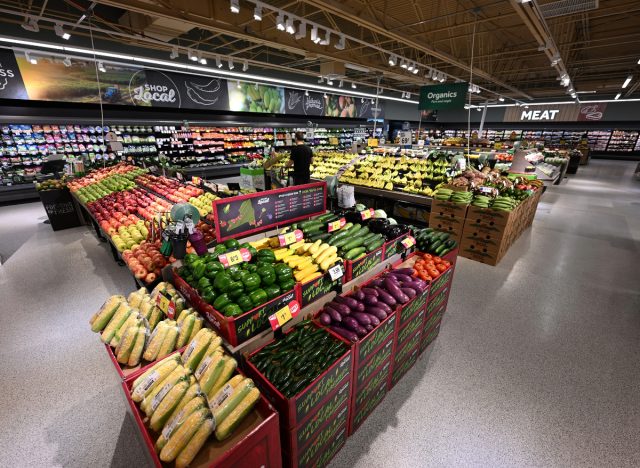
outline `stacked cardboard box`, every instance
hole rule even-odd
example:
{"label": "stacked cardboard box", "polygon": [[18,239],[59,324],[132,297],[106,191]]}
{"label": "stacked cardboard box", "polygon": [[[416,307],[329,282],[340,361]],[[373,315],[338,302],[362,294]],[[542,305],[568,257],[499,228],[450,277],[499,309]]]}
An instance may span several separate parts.
{"label": "stacked cardboard box", "polygon": [[431,213],[429,219],[429,227],[441,231],[450,233],[450,238],[459,242],[462,236],[467,212],[470,205],[459,204],[448,201],[443,201],[434,199],[431,208]]}
{"label": "stacked cardboard box", "polygon": [[470,206],[467,213],[460,242],[459,255],[474,260],[491,265],[496,265],[504,256],[509,248],[532,223],[541,194],[539,190],[533,195],[526,199],[511,212],[500,211]]}

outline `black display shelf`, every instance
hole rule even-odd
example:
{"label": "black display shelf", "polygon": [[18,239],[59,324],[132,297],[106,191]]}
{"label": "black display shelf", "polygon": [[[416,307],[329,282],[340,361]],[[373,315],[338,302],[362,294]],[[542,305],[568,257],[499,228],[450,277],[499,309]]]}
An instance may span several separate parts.
{"label": "black display shelf", "polygon": [[240,175],[240,168],[249,163],[241,163],[237,164],[230,164],[196,167],[187,167],[180,170],[187,176],[191,177],[195,176],[207,179],[217,179],[227,177],[234,177]]}
{"label": "black display shelf", "polygon": [[23,184],[17,184],[10,186],[0,186],[0,203],[17,201],[28,200],[35,200],[39,199],[34,183],[25,183]]}

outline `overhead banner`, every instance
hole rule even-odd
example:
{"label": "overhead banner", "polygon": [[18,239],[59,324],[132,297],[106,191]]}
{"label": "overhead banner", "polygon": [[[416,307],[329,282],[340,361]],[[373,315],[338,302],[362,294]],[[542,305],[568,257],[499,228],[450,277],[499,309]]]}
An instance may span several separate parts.
{"label": "overhead banner", "polygon": [[507,108],[504,115],[504,122],[564,122],[587,121],[602,121],[607,107],[607,103],[597,103],[595,104],[561,104],[550,106],[537,106],[532,104],[525,108],[516,106]]}
{"label": "overhead banner", "polygon": [[383,105],[374,106],[371,100],[334,94],[326,94],[226,79],[157,70],[125,65],[104,64],[104,71],[98,72],[100,85],[96,80],[96,68],[93,61],[74,60],[65,64],[62,58],[34,54],[37,58],[37,64],[30,63],[23,54],[16,54],[10,49],[0,48],[0,99],[10,99],[73,102],[95,104],[102,102],[108,104],[142,107],[190,109],[349,118],[383,118]]}
{"label": "overhead banner", "polygon": [[468,89],[468,83],[462,82],[463,83],[444,84],[440,85],[424,86],[420,88],[420,93],[419,110],[425,110],[456,109],[464,107],[466,97]]}

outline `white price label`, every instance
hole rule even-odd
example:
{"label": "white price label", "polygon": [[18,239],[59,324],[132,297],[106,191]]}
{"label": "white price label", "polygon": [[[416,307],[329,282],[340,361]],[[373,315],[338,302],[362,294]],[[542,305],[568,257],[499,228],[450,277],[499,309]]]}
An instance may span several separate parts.
{"label": "white price label", "polygon": [[336,265],[328,270],[331,277],[332,281],[334,281],[342,277],[344,273],[343,269],[341,265]]}

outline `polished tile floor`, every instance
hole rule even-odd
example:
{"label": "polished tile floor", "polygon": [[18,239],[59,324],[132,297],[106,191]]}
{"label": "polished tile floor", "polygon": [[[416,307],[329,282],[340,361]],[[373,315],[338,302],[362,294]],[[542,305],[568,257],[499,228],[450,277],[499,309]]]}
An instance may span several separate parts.
{"label": "polished tile floor", "polygon": [[[594,161],[563,185],[550,188],[543,197],[533,227],[524,233],[496,268],[461,259],[454,280],[453,291],[440,336],[401,382],[394,388],[333,461],[333,467],[522,466],[640,467],[640,239],[640,182],[632,180],[633,163]],[[0,268],[0,405],[2,466],[126,467],[146,465],[143,449],[137,440],[110,362],[86,322],[107,295],[132,291],[133,282],[127,271],[113,262],[107,249],[85,227],[52,233],[39,203],[0,207],[0,252],[5,262]]]}

